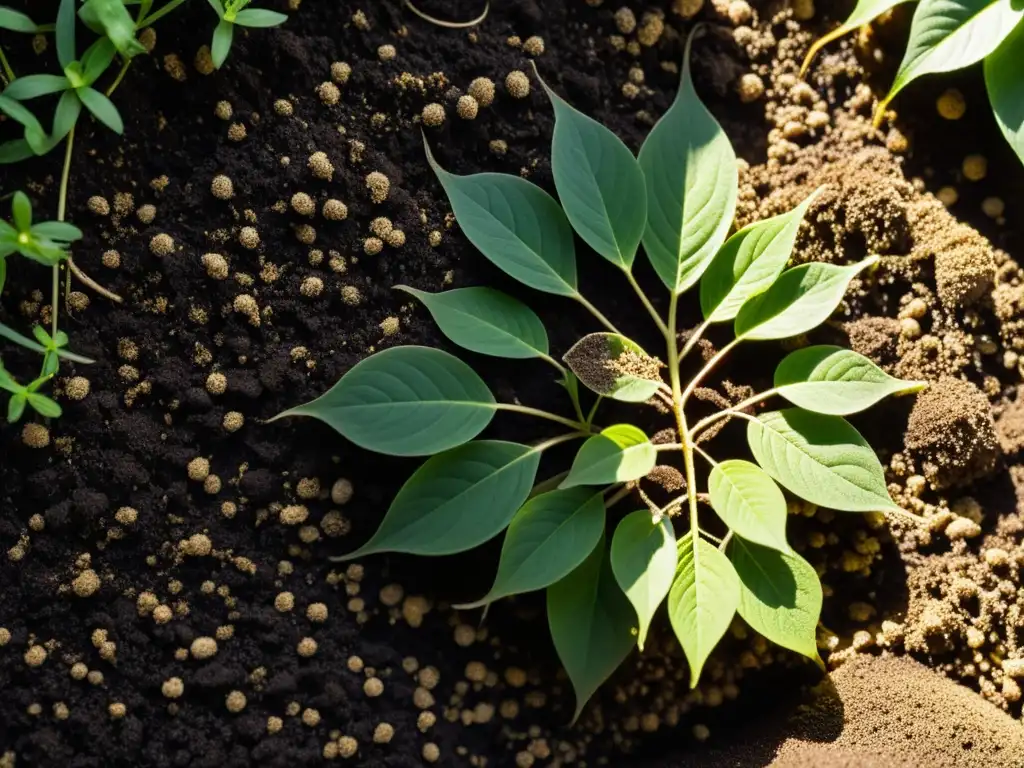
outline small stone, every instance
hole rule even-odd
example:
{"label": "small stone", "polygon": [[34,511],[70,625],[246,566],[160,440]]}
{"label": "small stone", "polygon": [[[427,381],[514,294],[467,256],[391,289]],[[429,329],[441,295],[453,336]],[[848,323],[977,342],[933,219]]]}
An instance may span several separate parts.
{"label": "small stone", "polygon": [[961,517],[954,520],[945,528],[945,535],[951,540],[956,540],[973,538],[981,534],[982,530],[979,524],[968,518]]}

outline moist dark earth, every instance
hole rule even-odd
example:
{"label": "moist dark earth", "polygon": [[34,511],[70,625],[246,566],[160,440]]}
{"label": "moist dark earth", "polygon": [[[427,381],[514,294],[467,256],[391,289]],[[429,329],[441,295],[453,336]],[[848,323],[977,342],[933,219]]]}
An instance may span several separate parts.
{"label": "moist dark earth", "polygon": [[[741,683],[726,662],[747,646],[740,635],[726,642],[713,687],[667,706],[662,688],[683,671],[664,626],[655,661],[630,660],[577,732],[568,729],[573,695],[554,658],[540,599],[533,595],[495,606],[483,624],[446,606],[478,597],[495,564],[497,545],[443,560],[378,556],[348,567],[328,561],[365,541],[415,462],[362,452],[314,420],[264,421],[320,394],[368,353],[404,342],[450,348],[423,311],[391,287],[496,286],[528,301],[545,319],[557,355],[595,326],[582,310],[519,288],[487,263],[461,236],[424,156],[420,112],[428,102],[444,104],[448,119],[424,132],[440,163],[451,171],[521,173],[550,190],[551,111],[535,80],[528,99],[511,98],[502,84],[510,70],[531,71],[522,40],[543,38],[537,69],[574,106],[606,123],[635,150],[675,94],[685,23],[668,3],[513,0],[495,3],[483,25],[460,31],[430,25],[395,2],[266,3],[291,15],[282,28],[241,33],[223,70],[204,76],[193,63],[214,26],[209,6],[194,0],[156,26],[156,48],[134,63],[114,96],[127,125],[123,140],[87,120],[80,125],[71,173],[68,218],[86,232],[74,259],[92,278],[125,298],[121,306],[96,295],[60,317],[74,349],[97,364],[63,367],[56,385],[65,416],[47,424],[46,446],[30,448],[19,424],[0,431],[0,766],[296,766],[336,759],[364,766],[637,764],[702,765],[707,731],[717,749],[740,737],[740,727],[776,705],[800,702],[818,674],[788,654],[767,652]],[[808,156],[808,176],[783,180],[763,165],[771,143],[764,101],[742,102],[736,89],[757,40],[765,41],[761,75],[773,81],[771,33],[798,51],[829,23],[818,15],[804,32],[789,13],[758,2],[755,41],[740,45],[719,4],[709,4],[697,18],[710,22],[693,62],[697,86],[748,165],[740,216],[757,218],[836,159],[858,167],[848,156]],[[1015,162],[977,109],[906,154],[905,174],[922,178],[918,189],[894,178],[885,159],[865,182],[909,199],[958,181],[961,154],[943,155],[952,131],[965,150],[988,152],[993,176],[984,193],[965,187],[961,207],[995,245],[1012,253],[1022,231],[976,213],[983,197],[1001,195],[1008,205],[1021,186],[997,171]],[[905,562],[954,551],[968,573],[988,546],[913,542],[884,534],[876,564],[835,576],[823,619],[842,654],[852,649],[851,603],[878,602],[874,632],[887,608],[915,615]],[[483,374],[499,399],[562,411],[569,405],[541,363],[509,364],[459,353]],[[653,336],[649,320],[610,267],[578,243],[582,291],[640,343]],[[49,273],[32,263],[11,261],[0,320],[25,332],[47,312]],[[983,527],[1006,549],[1019,544],[1012,464],[1020,445],[1006,445],[977,496],[998,510]],[[55,215],[60,151],[0,172],[0,192],[29,191],[39,220]],[[850,302],[846,320],[897,316],[904,292],[937,279],[928,265]],[[838,115],[866,75],[845,42],[813,85]],[[858,424],[887,457],[901,450],[911,402],[900,402]],[[665,18],[656,44],[617,50],[619,6]],[[802,542],[832,530],[839,542],[862,541],[873,532],[859,518],[793,523]],[[456,117],[455,100],[477,76],[494,79],[499,96],[472,121]],[[6,33],[0,40],[16,72],[55,71],[53,57]],[[973,652],[958,640],[949,648],[917,648],[915,655],[959,680]],[[901,131],[918,138],[934,126],[935,86],[911,98]],[[299,192],[348,206],[342,221],[299,215],[288,203]],[[721,765],[763,766],[788,733],[780,719],[759,750],[723,758]],[[379,216],[406,234],[404,243],[367,256],[364,243]],[[423,1],[422,10],[449,21],[475,17],[481,4],[467,0]],[[516,416],[505,416],[486,434],[528,441],[551,433]],[[783,351],[765,348],[745,361],[743,384],[759,384]],[[22,380],[33,377],[38,359],[4,345],[3,364]],[[337,61],[352,67],[335,105],[320,98]],[[374,203],[365,178],[375,171],[390,181],[386,201]],[[330,181],[313,176],[307,160],[323,151],[335,167]],[[825,241],[829,209],[806,234],[808,252]],[[637,276],[664,311],[660,284],[644,263]],[[981,385],[994,367],[964,365],[954,373]],[[993,405],[1005,404],[1012,376],[998,371]],[[234,195],[220,200],[210,189],[217,175],[230,177]],[[231,274],[220,280],[203,255],[223,255]],[[856,232],[844,262],[874,245]],[[71,399],[72,375],[88,378],[88,395]],[[628,98],[622,87],[638,67],[645,78]],[[856,136],[886,156],[886,136]],[[942,316],[951,329],[967,322],[958,307]],[[52,18],[51,3],[30,4],[36,19]],[[241,244],[244,226],[260,234],[256,249]],[[695,301],[684,310],[683,328],[699,319]],[[977,95],[970,73],[950,83]],[[94,195],[111,201],[114,211],[98,215]],[[992,705],[977,721],[1005,716]],[[220,393],[210,374],[223,374],[227,388]]]}

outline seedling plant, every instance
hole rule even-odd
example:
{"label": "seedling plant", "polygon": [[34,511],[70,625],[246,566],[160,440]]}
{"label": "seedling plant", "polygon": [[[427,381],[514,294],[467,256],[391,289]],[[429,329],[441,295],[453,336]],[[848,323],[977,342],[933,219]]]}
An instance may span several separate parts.
{"label": "seedling plant", "polygon": [[[921,0],[913,16],[908,46],[889,92],[876,109],[875,123],[879,125],[889,103],[902,89],[921,76],[958,70],[983,61],[985,83],[991,108],[1002,133],[1020,159],[1024,163],[1024,4],[1017,0]],[[812,46],[804,62],[801,74],[805,73],[816,54],[828,43],[872,21],[883,13],[909,0],[859,0],[849,18],[839,27],[823,37]]]}
{"label": "seedling plant", "polygon": [[[814,504],[847,512],[903,512],[889,497],[882,467],[868,443],[845,418],[891,395],[914,392],[924,385],[895,379],[858,354],[838,346],[806,346],[786,356],[775,371],[773,387],[694,421],[688,409],[705,379],[737,348],[756,354],[753,343],[799,337],[831,317],[852,280],[871,271],[875,257],[847,266],[815,263],[785,268],[811,197],[791,212],[744,227],[729,238],[738,188],[736,157],[726,135],[695,93],[688,62],[691,36],[677,99],[645,141],[637,159],[611,131],[579,112],[545,86],[556,114],[551,165],[560,202],[522,177],[499,174],[454,175],[426,153],[467,238],[495,265],[530,288],[578,302],[604,329],[584,336],[556,361],[540,318],[522,302],[487,286],[432,293],[398,286],[424,304],[450,342],[475,353],[547,363],[568,395],[572,416],[497,400],[473,368],[442,349],[405,345],[378,352],[355,365],[324,396],[279,415],[316,417],[362,448],[397,456],[430,456],[398,493],[374,536],[341,561],[387,552],[440,556],[471,549],[506,531],[496,575],[486,595],[459,608],[486,607],[503,597],[545,589],[550,635],[576,691],[576,714],[636,645],[643,649],[652,619],[663,602],[697,685],[704,663],[738,613],[757,633],[820,664],[815,636],[823,595],[816,571],[786,541],[787,491]],[[664,362],[624,335],[578,289],[573,231],[593,250],[616,267],[642,303],[664,340]],[[598,426],[602,402],[657,405],[671,417],[673,439],[656,442],[631,422]],[[563,433],[529,444],[476,438],[500,411],[560,424]],[[683,492],[661,507],[637,485],[663,459],[677,457],[685,480]],[[684,382],[680,368],[711,326],[731,324],[735,335]],[[710,438],[729,420],[743,420],[752,459],[712,456]],[[667,317],[661,316],[632,273],[639,245],[669,292]],[[551,448],[581,442],[569,469],[537,481],[542,455]],[[678,321],[682,297],[692,287],[704,318],[698,328],[681,337]],[[727,533],[713,536],[702,506],[714,510]],[[617,505],[640,497],[645,507],[620,516]],[[754,407],[773,398],[789,404],[753,416]],[[581,385],[595,396],[591,408],[583,409]]]}
{"label": "seedling plant", "polygon": [[[65,221],[76,128],[84,110],[105,127],[120,135],[124,130],[124,122],[111,99],[137,55],[148,53],[138,34],[181,6],[186,0],[170,0],[159,7],[152,0],[61,0],[55,24],[39,25],[28,14],[0,5],[0,29],[23,34],[53,33],[60,72],[17,75],[0,45],[0,69],[5,88],[0,93],[0,112],[22,127],[23,137],[0,142],[0,164],[12,163],[47,154],[63,143],[65,154],[59,189],[56,221],[33,224],[30,198],[20,190],[12,196],[12,224],[0,220],[0,294],[7,275],[7,257],[15,253],[52,269],[51,329],[33,328],[35,341],[0,323],[0,337],[44,355],[41,373],[31,384],[21,385],[0,365],[0,388],[9,392],[8,421],[17,421],[28,405],[45,417],[60,416],[60,406],[38,390],[58,372],[60,358],[91,364],[89,359],[67,351],[68,335],[58,328],[59,311],[60,271],[62,265],[93,290],[118,303],[121,298],[91,280],[74,262],[69,249],[72,243],[83,238],[81,230]],[[251,0],[209,0],[220,18],[211,47],[215,65],[220,68],[229,53],[235,25],[266,27],[282,24],[287,17],[276,12],[245,8]],[[58,97],[49,131],[25,103],[44,97]],[[94,38],[79,56],[79,21]],[[105,88],[98,84],[116,70]],[[134,16],[128,9],[138,5]]]}

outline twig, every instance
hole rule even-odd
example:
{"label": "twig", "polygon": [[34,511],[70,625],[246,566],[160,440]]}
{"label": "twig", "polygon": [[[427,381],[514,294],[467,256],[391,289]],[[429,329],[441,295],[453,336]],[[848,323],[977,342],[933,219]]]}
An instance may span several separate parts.
{"label": "twig", "polygon": [[67,259],[67,263],[70,270],[79,281],[95,292],[116,303],[123,303],[122,297],[100,285],[91,278],[76,265],[70,254]]}
{"label": "twig", "polygon": [[472,27],[477,25],[484,21],[489,12],[489,0],[485,4],[483,12],[476,18],[472,20],[464,22],[454,22],[446,21],[433,17],[418,9],[411,0],[406,0],[406,6],[418,16],[428,22],[443,27],[453,29],[463,29]]}

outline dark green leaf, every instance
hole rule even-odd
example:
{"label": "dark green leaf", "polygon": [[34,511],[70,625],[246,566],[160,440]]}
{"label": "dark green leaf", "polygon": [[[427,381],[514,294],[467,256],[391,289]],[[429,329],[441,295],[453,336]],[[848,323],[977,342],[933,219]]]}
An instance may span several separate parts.
{"label": "dark green leaf", "polygon": [[901,380],[890,376],[865,357],[842,347],[827,345],[820,345],[801,349],[791,353],[780,363],[775,372],[774,385],[780,394],[796,406],[819,413],[844,416],[864,410],[887,396],[918,392],[927,386],[926,382]]}
{"label": "dark green leaf", "polygon": [[145,52],[145,48],[135,37],[136,28],[135,21],[129,13],[122,0],[86,0],[79,10],[79,17],[92,31],[106,36],[121,55],[128,59]]}
{"label": "dark green leaf", "polygon": [[764,470],[785,488],[800,497],[820,506],[847,512],[901,511],[889,497],[883,470],[875,453],[857,430],[840,417],[816,414],[798,407],[763,414],[748,423],[747,439],[754,457]]}
{"label": "dark green leaf", "polygon": [[646,226],[647,210],[647,194],[644,176],[636,159],[626,145],[612,132],[598,122],[578,111],[561,98],[541,80],[554,108],[556,120],[552,143],[552,170],[559,199],[572,226],[585,242],[599,254],[624,270],[630,271]]}
{"label": "dark green leaf", "polygon": [[562,210],[553,198],[537,186],[517,176],[489,173],[460,176],[449,173],[437,164],[425,140],[428,161],[448,196],[459,225],[468,239],[484,256],[515,279],[536,290],[571,297],[578,296],[572,229]]}
{"label": "dark green leaf", "polygon": [[214,65],[217,69],[221,68],[225,62],[230,52],[232,45],[234,33],[234,26],[231,22],[221,19],[214,31],[211,49],[211,55]]}
{"label": "dark green leaf", "polygon": [[15,80],[3,91],[3,95],[13,100],[29,100],[42,96],[66,90],[71,86],[66,77],[57,75],[43,74],[21,76]]}
{"label": "dark green leaf", "polygon": [[55,26],[55,38],[58,60],[62,70],[68,67],[76,60],[76,0],[61,0],[59,5],[57,18]]}
{"label": "dark green leaf", "polygon": [[79,97],[87,109],[102,123],[111,130],[118,134],[124,134],[124,124],[118,111],[110,99],[100,92],[92,88],[87,87],[78,90]]}
{"label": "dark green leaf", "polygon": [[41,124],[32,112],[21,103],[4,95],[0,95],[0,111],[22,125],[28,130],[38,133],[45,133]]}
{"label": "dark green leaf", "polygon": [[287,21],[288,17],[284,14],[268,10],[260,9],[245,9],[238,12],[234,20],[235,24],[252,28],[266,28],[279,26]]}
{"label": "dark green leaf", "polygon": [[735,336],[748,340],[768,340],[788,338],[810,331],[829,318],[841,302],[850,282],[862,271],[878,261],[878,256],[872,256],[852,265],[843,267],[818,262],[801,265],[785,271],[767,291],[751,298],[742,305],[735,319]]}
{"label": "dark green leaf", "polygon": [[657,359],[650,356],[637,344],[624,336],[612,333],[592,333],[577,342],[562,358],[582,384],[598,394],[626,402],[643,402],[651,398],[663,384],[659,372],[662,365]]}
{"label": "dark green leaf", "polygon": [[453,342],[470,351],[500,357],[520,359],[548,356],[548,335],[539,317],[523,303],[497,290],[483,287],[461,288],[438,293],[431,293],[400,285],[395,287],[414,296],[424,304],[443,333]]}
{"label": "dark green leaf", "polygon": [[733,221],[738,189],[738,174],[735,154],[728,138],[716,120],[701,102],[694,88],[689,64],[693,36],[692,32],[686,44],[680,88],[674,103],[649,134],[638,157],[647,183],[647,224],[643,239],[644,248],[653,267],[670,291],[679,294],[695,284],[726,238]]}
{"label": "dark green leaf", "polygon": [[638,633],[638,647],[643,652],[645,640],[654,614],[667,595],[672,585],[677,564],[677,543],[670,519],[666,516],[656,521],[649,510],[639,510],[628,515],[620,521],[615,531],[610,550],[610,563],[617,582],[636,612],[639,624]]}
{"label": "dark green leaf", "polygon": [[605,523],[605,506],[602,493],[587,489],[577,488],[547,492],[530,499],[514,516],[506,534],[494,583],[488,593],[480,600],[455,607],[459,609],[470,609],[485,606],[503,597],[543,589],[562,579],[580,565],[594,549],[603,536]]}
{"label": "dark green leaf", "polygon": [[560,488],[570,488],[589,485],[602,485],[637,480],[647,475],[655,466],[657,459],[657,450],[641,429],[628,424],[620,424],[602,430],[600,434],[589,438],[581,447],[565,480],[561,483]]}
{"label": "dark green leaf", "polygon": [[708,478],[708,488],[711,505],[718,515],[735,534],[758,544],[787,552],[790,548],[786,539],[787,505],[784,495],[768,474],[756,465],[742,460],[728,460],[714,466]]}
{"label": "dark green leaf", "polygon": [[782,552],[733,537],[729,547],[729,557],[740,579],[740,597],[738,611],[746,623],[770,641],[808,657],[824,668],[817,649],[816,632],[824,595],[815,569],[795,552]]}
{"label": "dark green leaf", "polygon": [[738,607],[740,596],[739,578],[728,558],[716,548],[701,538],[695,542],[693,534],[688,532],[679,542],[676,575],[668,597],[668,609],[670,621],[690,666],[690,687],[696,687],[705,662],[730,625]]}
{"label": "dark green leaf", "polygon": [[494,441],[474,441],[432,457],[419,468],[399,491],[380,526],[371,539],[356,551],[336,559],[344,561],[382,552],[399,552],[423,555],[447,555],[470,549],[494,537],[506,527],[529,494],[534,482],[541,454],[537,449],[514,443]]}
{"label": "dark green leaf", "polygon": [[637,642],[633,632],[634,615],[632,607],[614,579],[603,537],[593,551],[574,571],[547,589],[547,611],[550,630],[557,653],[572,683],[576,696],[576,706],[573,722],[578,718],[588,700],[629,654]]}
{"label": "dark green leaf", "polygon": [[113,42],[108,38],[101,38],[87,49],[79,63],[82,78],[85,85],[92,85],[110,66],[117,52]]}
{"label": "dark green leaf", "polygon": [[30,231],[32,224],[32,205],[27,195],[19,190],[15,192],[12,201],[12,220],[19,233],[24,233]]}
{"label": "dark green leaf", "polygon": [[21,139],[0,143],[0,164],[10,164],[20,162],[37,155],[26,140]]}
{"label": "dark green leaf", "polygon": [[5,6],[0,6],[0,28],[22,33],[32,34],[37,31],[37,26],[30,17],[25,14]]}
{"label": "dark green leaf", "polygon": [[405,456],[422,456],[435,454],[471,440],[489,424],[497,408],[493,395],[477,374],[467,365],[448,353],[430,347],[402,346],[380,352],[360,362],[345,374],[333,388],[316,400],[289,410],[276,417],[307,416],[321,420],[360,447],[386,454]]}
{"label": "dark green leaf", "polygon": [[82,110],[82,102],[77,91],[69,90],[63,93],[56,109],[53,126],[53,141],[57,142],[65,138],[75,126]]}
{"label": "dark green leaf", "polygon": [[996,51],[985,59],[984,68],[986,86],[992,108],[997,122],[1005,137],[1020,159],[1024,164],[1024,23],[1018,23],[1014,30],[1003,42]]}

